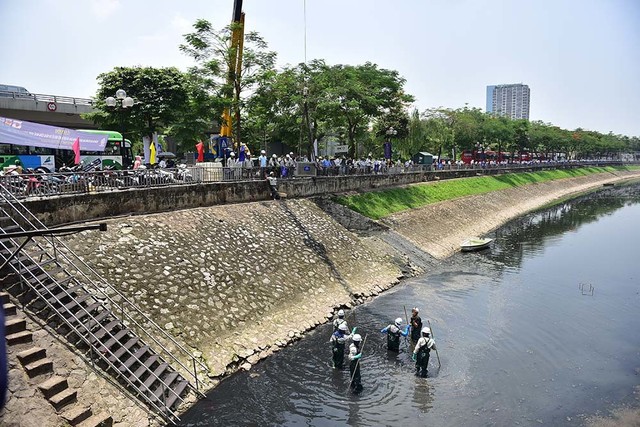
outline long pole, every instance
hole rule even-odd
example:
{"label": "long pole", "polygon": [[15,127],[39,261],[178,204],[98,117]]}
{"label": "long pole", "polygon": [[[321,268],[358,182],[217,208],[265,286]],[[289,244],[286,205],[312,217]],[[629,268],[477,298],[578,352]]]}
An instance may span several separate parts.
{"label": "long pole", "polygon": [[[359,364],[361,358],[359,358],[356,363],[356,365],[352,376],[351,377],[348,389],[350,389],[352,383],[358,368]],[[362,345],[360,349],[360,353],[361,355],[368,335],[365,335]]]}
{"label": "long pole", "polygon": [[[410,325],[409,320],[407,313],[406,307],[404,304],[403,307],[405,314],[405,318],[407,322],[407,325]],[[406,340],[409,338],[405,337],[405,341]]]}
{"label": "long pole", "polygon": [[[429,319],[427,319],[427,321],[429,325],[430,331],[431,329],[431,334],[434,340],[435,340],[435,338],[431,324]],[[439,365],[439,369],[441,366],[441,364],[437,347],[435,349]]]}

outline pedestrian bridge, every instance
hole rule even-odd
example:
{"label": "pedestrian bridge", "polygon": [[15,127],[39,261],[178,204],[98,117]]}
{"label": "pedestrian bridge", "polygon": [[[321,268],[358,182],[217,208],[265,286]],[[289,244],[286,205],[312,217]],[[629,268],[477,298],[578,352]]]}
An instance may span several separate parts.
{"label": "pedestrian bridge", "polygon": [[94,111],[92,99],[70,97],[66,96],[9,92],[0,90],[0,116],[4,117],[50,125],[71,128],[97,129],[96,125],[90,121],[82,119],[80,115],[84,113],[89,113]]}

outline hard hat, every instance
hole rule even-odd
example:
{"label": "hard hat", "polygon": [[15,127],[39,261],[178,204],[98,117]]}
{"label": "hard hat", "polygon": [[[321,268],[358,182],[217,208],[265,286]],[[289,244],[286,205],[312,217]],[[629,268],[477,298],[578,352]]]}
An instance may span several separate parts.
{"label": "hard hat", "polygon": [[402,318],[396,318],[395,321],[396,326],[400,326],[402,323]]}
{"label": "hard hat", "polygon": [[419,313],[419,309],[416,307],[412,308],[412,311],[416,311],[414,312]]}
{"label": "hard hat", "polygon": [[420,331],[424,334],[430,334],[431,331],[429,327],[425,327]]}
{"label": "hard hat", "polygon": [[353,339],[354,342],[358,342],[362,341],[362,338],[360,334],[354,334],[352,339]]}
{"label": "hard hat", "polygon": [[261,154],[266,154],[266,151],[265,150],[261,150]]}
{"label": "hard hat", "polygon": [[291,157],[292,156],[295,154],[292,152],[289,153]]}
{"label": "hard hat", "polygon": [[344,323],[341,323],[338,327],[338,329],[346,332],[347,330],[348,332],[348,327],[346,323],[342,322]]}
{"label": "hard hat", "polygon": [[344,317],[345,313],[344,314],[344,310],[340,309],[337,314],[340,317]]}
{"label": "hard hat", "polygon": [[275,154],[272,155],[273,158],[277,158],[277,155]]}
{"label": "hard hat", "polygon": [[230,155],[231,156],[235,156],[235,152],[231,152]]}

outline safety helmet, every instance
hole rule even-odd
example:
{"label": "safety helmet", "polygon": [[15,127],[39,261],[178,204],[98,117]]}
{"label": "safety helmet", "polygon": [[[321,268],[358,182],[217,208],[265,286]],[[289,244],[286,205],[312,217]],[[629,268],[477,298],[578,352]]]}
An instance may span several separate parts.
{"label": "safety helmet", "polygon": [[411,311],[416,311],[414,312],[419,313],[419,308],[415,307],[411,309],[413,310]]}
{"label": "safety helmet", "polygon": [[431,331],[429,327],[425,327],[421,330],[422,334],[430,334]]}
{"label": "safety helmet", "polygon": [[400,326],[402,323],[402,318],[396,318],[395,320],[395,324],[396,326]]}
{"label": "safety helmet", "polygon": [[339,330],[344,331],[348,331],[348,328],[346,323],[341,323],[338,327]]}
{"label": "safety helmet", "polygon": [[235,152],[231,152],[230,155],[231,156],[235,156]]}
{"label": "safety helmet", "polygon": [[266,154],[266,151],[265,150],[261,150],[261,154]]}
{"label": "safety helmet", "polygon": [[340,309],[337,313],[338,317],[344,317],[345,313],[344,314],[344,310]]}
{"label": "safety helmet", "polygon": [[362,341],[362,338],[360,334],[354,334],[352,339],[353,339],[354,342],[358,342]]}
{"label": "safety helmet", "polygon": [[272,158],[277,158],[277,155],[276,154],[272,154]]}

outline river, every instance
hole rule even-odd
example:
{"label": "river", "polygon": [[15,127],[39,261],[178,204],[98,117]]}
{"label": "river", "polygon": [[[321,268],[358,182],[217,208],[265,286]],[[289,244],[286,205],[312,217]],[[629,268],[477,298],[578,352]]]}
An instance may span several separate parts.
{"label": "river", "polygon": [[[604,413],[619,405],[636,403],[633,391],[640,383],[640,303],[640,265],[636,251],[640,240],[640,189],[636,186],[610,188],[531,214],[507,225],[490,235],[496,239],[487,251],[456,254],[422,276],[405,281],[391,291],[347,313],[348,326],[358,326],[358,332],[367,337],[361,362],[364,390],[359,396],[348,393],[349,372],[331,369],[329,344],[330,324],[318,328],[304,338],[251,369],[228,378],[183,416],[183,425],[333,426],[338,425],[370,426],[427,425],[444,426],[583,425],[587,416]],[[442,367],[432,351],[428,379],[416,378],[408,346],[404,340],[399,354],[387,352],[385,336],[378,331],[414,306],[420,307],[422,318],[431,320]]]}

